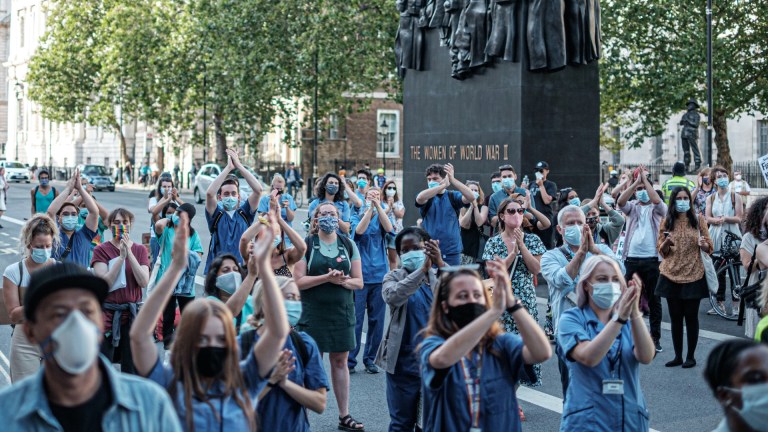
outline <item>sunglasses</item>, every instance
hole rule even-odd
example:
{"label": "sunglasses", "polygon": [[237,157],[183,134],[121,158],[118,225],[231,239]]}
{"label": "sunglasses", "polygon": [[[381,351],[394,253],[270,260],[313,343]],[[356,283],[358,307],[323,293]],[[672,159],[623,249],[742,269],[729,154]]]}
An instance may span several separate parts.
{"label": "sunglasses", "polygon": [[398,190],[394,187],[387,187],[386,190],[390,190],[394,191]]}
{"label": "sunglasses", "polygon": [[523,214],[525,211],[525,209],[521,208],[506,208],[505,211],[507,214],[514,215],[515,213],[519,214]]}
{"label": "sunglasses", "polygon": [[586,218],[586,223],[589,224],[593,224],[598,222],[599,218],[600,217],[590,217]]}

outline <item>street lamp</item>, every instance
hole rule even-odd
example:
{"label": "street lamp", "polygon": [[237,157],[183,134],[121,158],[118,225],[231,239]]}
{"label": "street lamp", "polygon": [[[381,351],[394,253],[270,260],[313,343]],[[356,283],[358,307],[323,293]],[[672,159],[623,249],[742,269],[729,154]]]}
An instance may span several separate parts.
{"label": "street lamp", "polygon": [[707,126],[707,145],[708,151],[707,160],[708,166],[712,167],[712,149],[713,127],[713,115],[712,74],[712,0],[707,0],[706,13],[706,36],[707,42],[706,53],[707,71],[706,76],[707,98],[707,113],[708,117]]}
{"label": "street lamp", "polygon": [[382,152],[381,156],[382,160],[382,167],[384,171],[384,175],[386,178],[386,160],[385,155],[387,147],[387,142],[389,130],[389,126],[384,118],[380,126],[380,130],[382,145]]}
{"label": "street lamp", "polygon": [[17,101],[17,108],[18,112],[17,119],[17,129],[16,134],[15,153],[15,157],[18,162],[19,160],[19,133],[22,126],[22,105],[24,86],[18,81],[15,86],[15,93]]}

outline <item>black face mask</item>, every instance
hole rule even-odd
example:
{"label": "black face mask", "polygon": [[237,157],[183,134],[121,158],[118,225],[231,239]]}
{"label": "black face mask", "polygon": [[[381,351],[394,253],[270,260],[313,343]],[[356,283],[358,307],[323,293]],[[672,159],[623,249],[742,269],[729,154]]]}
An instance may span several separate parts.
{"label": "black face mask", "polygon": [[458,306],[448,306],[448,318],[454,322],[460,329],[463,328],[485,312],[486,310],[485,305],[474,303],[468,303]]}
{"label": "black face mask", "polygon": [[221,347],[202,347],[197,354],[197,370],[200,375],[210,378],[220,375],[224,367],[225,360],[227,356],[228,352],[227,348]]}

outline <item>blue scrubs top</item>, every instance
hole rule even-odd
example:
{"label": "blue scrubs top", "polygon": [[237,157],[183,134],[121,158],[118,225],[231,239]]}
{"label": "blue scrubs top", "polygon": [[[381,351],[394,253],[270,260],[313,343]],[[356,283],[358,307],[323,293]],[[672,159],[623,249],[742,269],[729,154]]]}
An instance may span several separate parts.
{"label": "blue scrubs top", "polygon": [[[649,431],[649,415],[640,385],[639,374],[639,364],[633,352],[634,346],[631,329],[631,321],[624,325],[619,336],[601,363],[591,368],[574,361],[569,355],[579,342],[593,340],[604,327],[589,305],[582,308],[573,308],[563,312],[558,325],[558,342],[562,350],[566,354],[570,380],[565,401],[560,431],[588,430],[593,431]],[[615,377],[624,381],[624,395],[602,395],[603,380],[612,378],[610,362],[616,358]],[[619,348],[621,353],[617,356]]]}
{"label": "blue scrubs top", "polygon": [[461,253],[463,249],[458,218],[459,211],[463,206],[461,193],[457,191],[447,191],[430,199],[431,203],[425,215],[422,209],[426,204],[421,205],[416,201],[416,207],[419,208],[422,219],[422,228],[426,230],[432,238],[440,241],[440,246],[441,252],[445,255],[453,255]]}
{"label": "blue scrubs top", "polygon": [[[90,267],[90,261],[92,249],[91,244],[92,240],[96,237],[97,233],[91,230],[84,224],[81,228],[77,229],[73,232],[72,246],[70,252],[63,261],[76,263],[80,265],[84,268]],[[59,247],[52,255],[54,259],[59,260],[66,249],[70,239],[66,235],[63,230],[59,226],[60,238],[60,243]]]}
{"label": "blue scrubs top", "polygon": [[423,333],[420,331],[427,326],[430,314],[430,311],[433,300],[433,293],[429,284],[423,282],[418,290],[408,298],[408,302],[406,308],[406,316],[402,339],[395,369],[395,375],[401,375],[420,376],[419,363],[417,348],[423,339]]}
{"label": "blue scrubs top", "polygon": [[[342,200],[342,201],[333,202],[334,206],[336,207],[340,217],[340,220],[349,223],[351,219],[351,210],[349,205],[346,201]],[[313,217],[313,212],[319,205],[323,203],[328,202],[325,198],[314,200],[309,206],[308,211],[309,217]],[[339,230],[336,232],[340,235],[346,235]]]}
{"label": "blue scrubs top", "polygon": [[[269,212],[270,195],[266,195],[261,198],[256,212],[265,213]],[[296,211],[297,209],[294,198],[290,195],[284,192],[279,199],[279,202],[288,201],[288,206],[292,211]],[[288,225],[292,227],[292,221],[287,221],[287,213],[286,209],[281,207],[281,215],[282,219],[286,221]]]}
{"label": "blue scrubs top", "polygon": [[[211,263],[216,256],[223,253],[230,253],[235,256],[238,262],[244,262],[239,250],[239,242],[242,235],[249,227],[253,223],[254,213],[250,206],[250,202],[246,199],[240,208],[246,214],[246,220],[241,216],[237,210],[233,211],[231,216],[218,205],[213,214],[209,214],[206,208],[205,213],[209,231],[212,235],[211,241],[204,271],[206,275]],[[218,224],[215,236],[213,234],[213,226],[216,216],[223,212]]]}
{"label": "blue scrubs top", "polygon": [[[486,352],[481,358],[482,365],[480,377],[479,427],[483,432],[502,431],[518,432],[522,431],[514,385],[522,378],[535,379],[535,375],[531,367],[525,365],[522,354],[523,342],[519,336],[509,333],[503,333],[494,340],[492,347],[498,354],[499,358]],[[459,432],[467,432],[471,426],[469,395],[461,361],[448,368],[441,383],[441,373],[430,365],[428,359],[432,352],[446,342],[444,338],[437,336],[430,336],[424,340],[420,351],[424,402],[424,431]]]}
{"label": "blue scrubs top", "polygon": [[[195,431],[244,431],[249,429],[247,421],[242,409],[231,396],[222,399],[216,395],[221,394],[221,382],[216,382],[208,392],[210,399],[206,401],[199,400],[193,396],[192,401],[193,420]],[[147,378],[167,389],[172,385],[177,385],[177,397],[173,402],[181,424],[186,426],[186,410],[184,400],[184,389],[181,382],[173,382],[174,371],[169,367],[164,366],[159,359]],[[252,408],[256,411],[259,394],[265,386],[268,380],[259,376],[258,363],[252,351],[247,358],[239,363],[247,391],[251,401]]]}
{"label": "blue scrubs top", "polygon": [[[310,430],[306,409],[292,398],[281,387],[273,387],[260,402],[258,406],[258,416],[261,422],[261,430],[268,431],[288,431],[305,432]],[[322,388],[329,389],[328,378],[324,369],[319,350],[314,340],[306,332],[298,332],[305,344],[309,359],[308,364],[303,365],[298,351],[293,344],[291,337],[286,337],[286,343],[283,348],[291,350],[295,358],[295,370],[288,375],[287,379],[309,390],[317,390]],[[260,337],[256,332],[254,344]]]}
{"label": "blue scrubs top", "polygon": [[364,214],[366,208],[362,208],[360,213],[356,213],[352,216],[351,227],[351,232],[354,233],[354,240],[358,247],[360,254],[360,259],[363,264],[362,269],[363,279],[366,284],[381,284],[385,275],[389,272],[389,264],[387,254],[386,240],[376,212],[373,216],[365,232],[361,235],[355,233],[356,228],[359,224]]}

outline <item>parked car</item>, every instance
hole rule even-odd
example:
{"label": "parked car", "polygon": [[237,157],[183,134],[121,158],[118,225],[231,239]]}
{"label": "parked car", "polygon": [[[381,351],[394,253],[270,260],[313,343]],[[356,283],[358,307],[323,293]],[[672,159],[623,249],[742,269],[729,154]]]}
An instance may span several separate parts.
{"label": "parked car", "polygon": [[93,165],[88,164],[76,166],[80,169],[81,176],[86,179],[93,186],[95,190],[109,190],[110,192],[114,192],[115,188],[114,180],[105,166],[101,165]]}
{"label": "parked car", "polygon": [[[208,188],[217,176],[221,173],[222,167],[214,163],[202,165],[195,179],[194,191],[193,189],[195,202],[201,205],[205,200],[205,195]],[[236,168],[231,174],[236,176],[239,180],[239,185],[241,198],[245,198],[251,194],[252,190],[242,175]],[[263,192],[268,190],[267,186],[263,180],[262,176],[256,173],[251,169],[246,167],[256,178],[260,182]]]}
{"label": "parked car", "polygon": [[0,167],[4,167],[6,171],[6,180],[9,182],[14,182],[14,181],[19,183],[23,181],[29,184],[31,179],[29,169],[27,166],[19,162],[5,160],[0,162]]}

